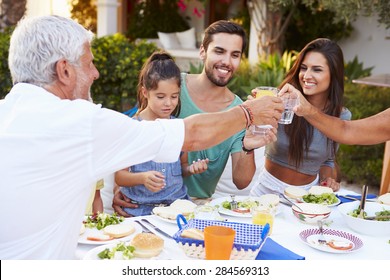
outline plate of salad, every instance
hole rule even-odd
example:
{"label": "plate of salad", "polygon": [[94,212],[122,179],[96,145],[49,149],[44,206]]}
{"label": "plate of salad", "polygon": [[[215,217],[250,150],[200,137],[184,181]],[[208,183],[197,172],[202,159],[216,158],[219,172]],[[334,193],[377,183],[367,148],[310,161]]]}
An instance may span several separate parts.
{"label": "plate of salad", "polygon": [[[125,241],[131,239],[134,235],[134,234],[142,232],[142,228],[138,224],[134,223],[131,219],[122,217],[115,214],[100,213],[94,215],[86,216],[82,224],[82,229],[79,236],[78,243],[82,244],[97,245],[101,245],[106,244],[115,243],[119,241]],[[123,237],[117,238],[109,238],[109,236],[104,233],[104,228],[110,225],[115,225],[118,224],[129,224],[134,227],[134,231],[130,234]]]}
{"label": "plate of salad", "polygon": [[169,251],[169,248],[164,248],[162,252],[158,256],[149,258],[143,258],[135,257],[133,253],[135,249],[128,241],[121,241],[96,247],[87,252],[83,259],[86,260],[167,260],[172,258]]}
{"label": "plate of salad", "polygon": [[258,197],[242,196],[237,196],[236,195],[235,200],[237,203],[237,209],[233,210],[232,210],[230,206],[230,202],[232,201],[231,197],[223,197],[214,199],[208,204],[212,206],[218,207],[218,211],[220,214],[224,214],[229,216],[242,217],[248,217],[248,218],[252,217],[251,210],[251,208],[256,207],[260,205]]}
{"label": "plate of salad", "polygon": [[311,194],[304,195],[298,202],[302,202],[319,204],[323,204],[330,207],[336,206],[340,204],[341,202],[339,198],[333,193],[324,193],[319,195]]}

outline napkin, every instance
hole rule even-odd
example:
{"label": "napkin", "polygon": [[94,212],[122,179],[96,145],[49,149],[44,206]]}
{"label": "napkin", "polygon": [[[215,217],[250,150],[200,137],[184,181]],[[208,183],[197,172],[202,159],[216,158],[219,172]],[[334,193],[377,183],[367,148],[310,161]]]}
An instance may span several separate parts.
{"label": "napkin", "polygon": [[265,241],[265,242],[261,249],[256,258],[256,260],[303,260],[306,258],[305,257],[298,255],[284,247],[279,244],[270,238],[268,237]]}
{"label": "napkin", "polygon": [[[338,198],[340,199],[341,203],[349,202],[354,201],[355,201],[355,200],[344,197],[346,196],[341,195],[337,195]],[[367,194],[366,198],[369,199],[373,199],[377,198],[377,195],[375,194]],[[355,198],[360,200],[361,199],[361,195],[345,195],[352,198]]]}

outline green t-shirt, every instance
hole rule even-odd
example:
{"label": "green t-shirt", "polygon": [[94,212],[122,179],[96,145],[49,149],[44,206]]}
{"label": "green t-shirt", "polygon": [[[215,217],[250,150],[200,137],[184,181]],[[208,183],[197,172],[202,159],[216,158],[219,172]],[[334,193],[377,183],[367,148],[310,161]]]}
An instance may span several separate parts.
{"label": "green t-shirt", "polygon": [[[245,129],[219,144],[208,149],[194,152],[188,152],[188,162],[191,163],[200,159],[208,158],[209,160],[208,168],[205,172],[186,177],[184,177],[184,181],[187,187],[189,196],[200,198],[208,198],[212,196],[215,191],[218,182],[224,170],[230,154],[242,151],[241,140],[245,132]],[[205,113],[201,109],[196,106],[189,95],[185,80],[186,73],[182,73],[181,92],[180,98],[181,100],[181,106],[179,118],[184,118],[197,113]],[[234,101],[226,108],[229,109],[242,103],[243,101],[236,95]],[[203,137],[200,134],[199,137]]]}

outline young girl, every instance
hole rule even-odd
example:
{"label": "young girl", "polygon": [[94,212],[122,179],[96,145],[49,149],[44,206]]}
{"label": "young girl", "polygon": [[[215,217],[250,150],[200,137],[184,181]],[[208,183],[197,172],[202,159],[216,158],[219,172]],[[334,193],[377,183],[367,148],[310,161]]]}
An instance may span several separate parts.
{"label": "young girl", "polygon": [[[151,161],[129,167],[129,168],[116,172],[115,177],[116,184],[120,186],[120,190],[125,197],[129,198],[131,202],[139,206],[136,208],[123,208],[126,213],[133,216],[149,215],[154,207],[161,205],[168,205],[178,199],[189,199],[187,192],[187,187],[184,185],[182,176],[188,176],[194,174],[200,173],[207,169],[208,159],[203,160],[199,160],[190,165],[187,162],[187,153],[182,153],[181,158],[173,163],[163,163]],[[133,118],[142,121],[150,121],[159,118],[163,118],[167,119],[174,118],[180,112],[180,70],[170,55],[164,52],[156,52],[151,55],[142,68],[139,78],[137,99],[139,108],[136,114]]]}
{"label": "young girl", "polygon": [[[279,124],[276,142],[269,144],[266,148],[266,155],[265,167],[259,177],[260,183],[251,189],[251,195],[261,195],[265,193],[283,193],[285,188],[292,185],[308,189],[312,186],[321,184],[330,187],[335,191],[339,191],[340,185],[336,180],[334,172],[335,166],[334,160],[338,147],[337,143],[328,138],[318,130],[307,122],[303,117],[294,116],[292,124],[286,125]],[[344,61],[342,51],[336,43],[328,39],[320,38],[307,44],[300,53],[296,61],[283,82],[281,87],[289,83],[302,92],[307,100],[315,107],[327,114],[348,121],[351,117],[350,111],[343,107],[344,79]]]}

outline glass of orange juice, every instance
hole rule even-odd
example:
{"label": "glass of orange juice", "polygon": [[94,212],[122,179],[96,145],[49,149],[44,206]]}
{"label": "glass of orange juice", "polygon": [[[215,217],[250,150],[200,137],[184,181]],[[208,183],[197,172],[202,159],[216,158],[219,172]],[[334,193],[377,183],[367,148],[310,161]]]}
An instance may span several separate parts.
{"label": "glass of orange juice", "polygon": [[280,90],[275,87],[265,86],[259,86],[254,89],[256,99],[264,96],[277,96],[277,95],[279,91]]}
{"label": "glass of orange juice", "polygon": [[271,208],[262,206],[258,206],[251,209],[252,219],[252,223],[255,224],[264,226],[268,223],[270,227],[270,229],[268,235],[271,235],[273,227],[274,221],[274,215],[275,215]]}
{"label": "glass of orange juice", "polygon": [[[258,86],[260,87],[256,87],[253,91],[255,96],[255,98],[260,98],[264,96],[277,96],[277,95],[279,91],[276,87],[264,86]],[[272,127],[271,125],[252,125],[251,130],[252,134],[257,135],[266,136]]]}

